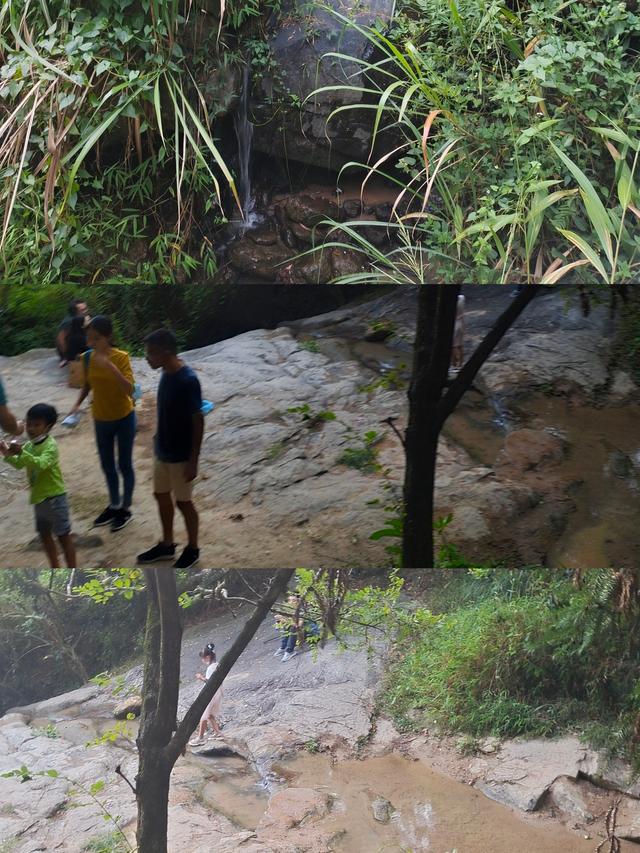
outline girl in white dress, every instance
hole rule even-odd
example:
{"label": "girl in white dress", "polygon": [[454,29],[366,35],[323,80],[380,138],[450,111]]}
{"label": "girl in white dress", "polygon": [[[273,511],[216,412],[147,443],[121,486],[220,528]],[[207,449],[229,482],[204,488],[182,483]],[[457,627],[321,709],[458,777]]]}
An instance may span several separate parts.
{"label": "girl in white dress", "polygon": [[[214,695],[202,714],[197,737],[190,741],[190,746],[197,746],[202,744],[209,724],[211,724],[215,737],[220,734],[220,727],[218,721],[223,694],[221,686]],[[196,673],[196,679],[207,682],[218,667],[214,643],[209,643],[204,650],[200,652],[199,656],[206,666],[206,674]]]}

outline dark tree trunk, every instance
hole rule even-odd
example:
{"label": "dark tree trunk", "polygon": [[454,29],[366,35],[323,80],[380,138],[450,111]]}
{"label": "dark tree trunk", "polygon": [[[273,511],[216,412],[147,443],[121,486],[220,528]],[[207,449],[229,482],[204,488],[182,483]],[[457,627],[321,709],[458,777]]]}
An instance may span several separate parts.
{"label": "dark tree trunk", "polygon": [[433,510],[437,448],[440,429],[438,425],[438,408],[447,380],[451,358],[458,298],[460,287],[456,285],[423,285],[419,292],[413,371],[409,391],[409,419],[405,437],[406,466],[404,488],[403,568],[428,568],[433,566]]}
{"label": "dark tree trunk", "polygon": [[409,389],[409,419],[405,437],[404,525],[403,530],[403,568],[427,569],[435,566],[433,523],[438,441],[443,426],[473,382],[482,367],[509,329],[541,289],[539,285],[527,285],[500,316],[452,383],[448,385],[448,372],[452,350],[459,285],[422,285],[419,294],[413,373]]}
{"label": "dark tree trunk", "polygon": [[205,685],[180,724],[177,724],[182,626],[174,573],[170,569],[145,570],[148,600],[144,655],[143,698],[138,739],[139,764],[135,787],[138,806],[137,837],[137,853],[167,853],[168,808],[171,771],[183,751],[205,708],[277,599],[286,589],[294,570],[280,570],[227,653],[223,656],[215,673]]}
{"label": "dark tree trunk", "polygon": [[[175,723],[175,708],[177,704],[178,684],[174,676],[177,667],[179,673],[181,630],[179,620],[176,625],[174,609],[178,607],[174,573],[170,569],[145,570],[147,593],[147,618],[144,649],[143,699],[137,743],[139,755],[139,767],[136,779],[136,793],[138,806],[137,843],[139,853],[166,853],[168,801],[172,765],[164,754],[164,748],[170,741]],[[173,720],[170,727],[163,723],[173,708]],[[174,589],[174,603],[168,600],[170,592],[166,586]],[[175,696],[168,695],[170,684],[174,688]],[[167,709],[163,707],[162,701],[170,703]],[[162,607],[170,614],[163,613]]]}

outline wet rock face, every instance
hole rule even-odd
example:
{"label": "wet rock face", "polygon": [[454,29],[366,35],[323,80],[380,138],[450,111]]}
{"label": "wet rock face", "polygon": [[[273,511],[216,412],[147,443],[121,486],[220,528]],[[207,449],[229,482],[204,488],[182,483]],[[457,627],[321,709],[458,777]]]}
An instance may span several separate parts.
{"label": "wet rock face", "polygon": [[[362,96],[355,91],[322,92],[307,101],[308,96],[316,90],[337,85],[364,86],[360,65],[327,55],[332,52],[360,59],[369,58],[373,47],[366,37],[354,29],[345,27],[342,21],[327,11],[293,1],[284,3],[279,23],[269,39],[271,66],[259,76],[255,74],[252,98],[255,121],[254,146],[259,151],[319,167],[327,167],[337,170],[349,160],[365,161],[369,150],[373,111],[358,109],[341,112],[327,125],[327,120],[333,111],[342,106],[362,103]],[[388,0],[373,0],[365,5],[349,4],[345,7],[335,3],[336,11],[353,18],[356,23],[366,26],[378,21],[384,24],[390,21],[394,4]],[[296,106],[292,106],[292,95],[296,100]]]}
{"label": "wet rock face", "polygon": [[[338,247],[322,248],[323,241],[328,237],[330,228],[322,223],[328,220],[339,222],[346,218],[346,209],[320,191],[293,194],[268,208],[265,221],[261,225],[242,234],[232,243],[227,252],[227,263],[215,277],[220,282],[267,282],[285,284],[326,284],[338,278],[356,273],[363,269],[363,258],[355,249]],[[378,246],[388,241],[384,229],[373,229]],[[342,242],[345,236],[337,233],[330,238]],[[375,215],[371,209],[368,216]],[[314,246],[319,247],[314,251],[310,251]]]}

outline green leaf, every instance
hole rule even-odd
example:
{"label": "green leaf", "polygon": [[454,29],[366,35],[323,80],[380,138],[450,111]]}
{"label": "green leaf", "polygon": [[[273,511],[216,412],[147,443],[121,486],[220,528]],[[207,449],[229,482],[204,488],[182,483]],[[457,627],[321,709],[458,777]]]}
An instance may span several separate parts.
{"label": "green leaf", "polygon": [[580,187],[587,214],[598,237],[601,245],[611,264],[613,264],[613,252],[610,235],[615,233],[614,227],[594,186],[581,169],[551,141],[552,147],[577,181]]}
{"label": "green leaf", "polygon": [[589,244],[579,235],[574,232],[564,229],[558,229],[560,233],[564,236],[579,249],[601,276],[606,283],[609,283],[607,274],[601,260]]}

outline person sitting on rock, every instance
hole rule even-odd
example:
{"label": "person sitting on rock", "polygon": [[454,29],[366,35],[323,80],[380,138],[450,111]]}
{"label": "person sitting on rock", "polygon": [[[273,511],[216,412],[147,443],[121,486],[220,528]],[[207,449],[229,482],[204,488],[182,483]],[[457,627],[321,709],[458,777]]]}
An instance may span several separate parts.
{"label": "person sitting on rock", "polygon": [[36,528],[52,569],[59,568],[57,545],[54,536],[60,542],[69,568],[76,569],[76,553],[72,535],[68,500],[59,462],[57,443],[50,433],[57,420],[57,410],[49,404],[41,403],[31,407],[26,414],[26,430],[30,440],[22,446],[16,442],[0,442],[0,452],[7,462],[17,469],[26,469],[30,490],[30,499],[35,511]]}
{"label": "person sitting on rock", "polygon": [[[296,647],[299,636],[305,637],[305,622],[299,597],[295,595],[290,595],[287,599],[287,605],[292,611],[291,615],[285,615],[277,614],[275,618],[277,628],[283,633],[280,647],[274,652],[274,656],[278,656],[282,655],[282,662],[286,662],[297,654]],[[317,625],[312,623],[315,627],[317,631]],[[314,631],[310,631],[311,636]]]}
{"label": "person sitting on rock", "polygon": [[[202,745],[209,725],[210,724],[216,738],[220,733],[220,726],[218,721],[223,695],[222,686],[216,692],[210,701],[202,714],[197,737],[190,741],[188,745],[195,746]],[[218,667],[216,656],[214,643],[208,643],[206,647],[198,654],[200,658],[206,666],[206,674],[196,673],[196,679],[206,682],[209,680]]]}
{"label": "person sitting on rock", "polygon": [[87,318],[84,316],[77,316],[72,319],[66,341],[66,349],[65,354],[67,362],[73,362],[82,354],[87,351],[88,347],[86,330],[87,324]]}
{"label": "person sitting on rock", "polygon": [[[68,362],[73,360],[76,356],[70,358],[68,350],[69,340],[74,319],[79,318],[84,330],[89,320],[88,307],[86,301],[81,298],[76,298],[70,302],[67,315],[60,324],[56,338],[56,347],[60,360],[60,367],[66,366]],[[86,351],[86,339],[85,346],[80,352]]]}

